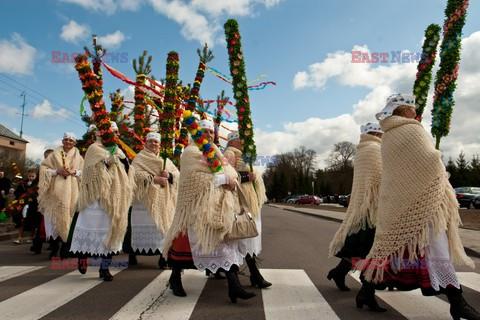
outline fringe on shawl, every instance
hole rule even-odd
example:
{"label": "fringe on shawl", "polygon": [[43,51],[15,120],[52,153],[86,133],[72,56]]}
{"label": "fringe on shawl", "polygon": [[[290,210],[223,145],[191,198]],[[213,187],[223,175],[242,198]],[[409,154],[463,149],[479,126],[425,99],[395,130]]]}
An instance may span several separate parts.
{"label": "fringe on shawl", "polygon": [[136,189],[134,199],[135,202],[142,202],[149,213],[149,214],[155,223],[158,230],[164,235],[167,233],[172,223],[175,211],[175,206],[177,201],[178,189],[178,180],[179,176],[178,173],[173,173],[173,184],[168,184],[159,190],[160,186],[156,187],[152,182],[148,182],[148,178],[149,174],[145,172],[137,173],[135,179]]}
{"label": "fringe on shawl", "polygon": [[[75,203],[76,203],[79,191],[79,178],[75,177],[68,177],[62,181],[63,177],[53,176],[49,170],[61,165],[58,152],[62,151],[63,147],[59,147],[51,156],[44,160],[40,167],[39,178],[39,194],[38,199],[39,207],[39,211],[49,219],[58,232],[61,238],[66,242],[74,211]],[[72,149],[73,155],[69,162],[70,166],[77,169],[82,169],[83,161],[77,149]],[[64,185],[62,186],[56,186],[57,183]]]}
{"label": "fringe on shawl", "polygon": [[[162,252],[168,252],[174,239],[180,234],[187,234],[188,228],[193,227],[196,233],[198,241],[198,245],[202,253],[207,255],[213,253],[219,243],[223,241],[226,234],[231,228],[233,224],[234,213],[240,211],[238,200],[235,194],[220,187],[214,187],[214,175],[210,172],[208,167],[202,166],[201,161],[201,154],[196,146],[191,146],[186,148],[182,157],[182,164],[180,176],[179,191],[175,215],[171,226],[166,236]],[[236,174],[231,167],[225,166],[223,171],[231,177],[235,178]]]}
{"label": "fringe on shawl", "polygon": [[348,236],[355,234],[362,230],[375,227],[377,205],[378,203],[379,185],[367,188],[364,198],[367,201],[363,201],[360,207],[354,208],[352,210],[351,216],[346,223],[343,223],[335,235],[329,246],[329,257],[335,256],[343,247]]}
{"label": "fringe on shawl", "polygon": [[[135,186],[134,181],[135,173],[135,167],[130,166],[126,181],[122,181],[121,176],[119,183],[122,188],[120,197],[107,196],[107,198],[103,197],[100,200],[100,204],[107,212],[111,216],[110,225],[110,229],[104,242],[106,247],[111,250],[114,248],[118,248],[123,241],[127,230],[128,220],[128,210],[132,203]],[[118,165],[123,166],[123,163]]]}
{"label": "fringe on shawl", "polygon": [[147,150],[142,150],[133,161],[132,166],[136,168],[135,180],[136,190],[134,197],[134,202],[142,202],[159,231],[165,236],[170,227],[174,216],[177,199],[179,179],[179,172],[170,160],[167,159],[166,170],[172,173],[173,177],[173,184],[168,183],[165,187],[154,184],[150,177],[159,173],[163,165],[163,159],[159,157]]}
{"label": "fringe on shawl", "polygon": [[101,161],[93,166],[90,170],[84,170],[82,174],[82,182],[81,191],[78,199],[76,211],[82,211],[88,206],[100,200],[101,196],[107,194],[110,189],[111,184],[113,179],[105,166]]}
{"label": "fringe on shawl", "polygon": [[[447,178],[443,179],[436,179],[435,184],[442,185],[443,192],[438,193],[442,195],[438,201],[438,207],[433,209],[434,211],[432,218],[423,225],[418,233],[406,244],[399,249],[383,257],[373,256],[370,254],[363,260],[357,263],[356,267],[364,270],[365,280],[377,283],[383,281],[384,273],[388,266],[390,260],[404,259],[406,251],[408,253],[407,259],[411,261],[417,259],[425,254],[425,248],[431,244],[430,239],[430,229],[432,229],[434,238],[438,237],[440,233],[446,232],[449,242],[450,257],[455,264],[460,265],[466,264],[473,269],[474,265],[473,261],[466,255],[458,231],[458,227],[461,223],[460,217],[458,211],[458,203],[455,197],[452,197],[452,191]],[[429,193],[423,196],[431,196]]]}

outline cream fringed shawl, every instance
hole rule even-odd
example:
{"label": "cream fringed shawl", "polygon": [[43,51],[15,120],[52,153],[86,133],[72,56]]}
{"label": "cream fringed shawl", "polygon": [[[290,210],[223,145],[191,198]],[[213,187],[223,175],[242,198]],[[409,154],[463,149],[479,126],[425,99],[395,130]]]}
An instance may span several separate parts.
{"label": "cream fringed shawl", "polygon": [[[171,227],[167,234],[164,245],[163,252],[168,252],[173,241],[180,233],[185,234],[189,228],[193,228],[197,236],[199,249],[202,254],[211,254],[223,240],[227,232],[229,232],[232,226],[235,213],[240,211],[237,194],[222,187],[215,187],[214,182],[215,175],[202,159],[202,154],[196,146],[190,145],[184,151],[181,158],[181,163],[178,196],[175,214]],[[237,179],[237,174],[231,166],[224,166],[222,171],[232,179]],[[215,145],[215,150],[220,157],[223,157],[221,153]]]}
{"label": "cream fringed shawl", "polygon": [[346,216],[330,244],[329,251],[329,257],[333,256],[339,252],[344,245],[346,237],[352,234],[358,233],[360,230],[374,227],[377,212],[378,196],[382,170],[382,166],[380,149],[381,145],[381,139],[375,136],[365,133],[361,135],[360,143],[358,144],[354,160],[354,173],[351,198],[346,214]]}
{"label": "cream fringed shawl", "polygon": [[110,228],[105,241],[105,246],[110,249],[117,248],[121,245],[127,228],[128,220],[128,211],[132,201],[134,185],[134,168],[130,167],[128,176],[123,165],[119,160],[125,158],[124,153],[117,147],[113,155],[105,149],[101,142],[97,141],[88,148],[85,157],[84,169],[82,175],[82,182],[77,206],[77,210],[81,211],[98,201],[99,205],[105,210],[110,217]]}
{"label": "cream fringed shawl", "polygon": [[138,153],[132,163],[132,165],[135,169],[135,179],[136,187],[134,200],[143,202],[146,208],[158,229],[164,236],[169,229],[174,215],[178,189],[179,171],[171,161],[167,158],[165,170],[173,174],[173,184],[168,183],[164,186],[153,183],[152,176],[158,175],[163,168],[163,158],[147,149],[144,149]]}
{"label": "cream fringed shawl", "polygon": [[429,229],[433,230],[433,234],[436,238],[441,232],[446,232],[449,244],[450,256],[453,262],[459,265],[465,264],[473,267],[473,261],[466,255],[459,236],[458,229],[461,222],[458,210],[458,204],[453,189],[448,180],[448,175],[443,164],[440,151],[436,150],[430,137],[418,121],[397,116],[391,116],[380,122],[384,132],[381,149],[383,170],[380,188],[375,239],[367,260],[376,266],[367,268],[365,275],[367,280],[377,282],[383,280],[384,264],[391,258],[404,258],[415,259],[425,254],[425,248],[430,244]]}
{"label": "cream fringed shawl", "polygon": [[[48,158],[44,160],[40,167],[39,182],[39,196],[38,198],[40,211],[47,217],[58,231],[61,238],[66,242],[69,230],[74,211],[74,207],[78,197],[79,191],[79,178],[71,175],[66,177],[60,175],[52,176],[50,169],[58,169],[63,168],[63,164],[62,157],[63,147],[61,146],[54,151]],[[66,164],[69,169],[82,170],[84,161],[80,154],[78,149],[74,147],[66,155]]]}
{"label": "cream fringed shawl", "polygon": [[[242,192],[245,197],[249,209],[251,214],[255,219],[260,213],[262,207],[266,200],[266,192],[264,182],[261,175],[255,167],[253,172],[256,174],[255,185],[255,189],[252,181],[245,182],[240,184],[240,188]],[[224,155],[226,159],[237,171],[241,171],[250,172],[250,167],[244,163],[242,156],[242,151],[234,147],[230,146],[224,151]]]}

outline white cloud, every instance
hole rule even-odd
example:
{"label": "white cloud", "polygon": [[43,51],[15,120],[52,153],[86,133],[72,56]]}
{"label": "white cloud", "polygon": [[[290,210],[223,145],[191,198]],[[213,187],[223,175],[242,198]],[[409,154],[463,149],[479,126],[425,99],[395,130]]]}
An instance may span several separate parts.
{"label": "white cloud", "polygon": [[120,31],[117,30],[116,32],[103,36],[99,36],[98,39],[98,43],[102,45],[102,47],[109,49],[113,49],[118,48],[121,44],[126,38],[124,34]]}
{"label": "white cloud", "polygon": [[23,138],[28,141],[26,152],[26,157],[35,161],[44,159],[43,155],[45,150],[50,148],[54,149],[62,144],[60,139],[53,141],[49,141],[27,135],[23,135]]}
{"label": "white cloud", "polygon": [[214,35],[219,29],[219,25],[210,25],[207,18],[196,11],[192,6],[179,1],[155,0],[150,0],[150,1],[156,12],[164,15],[181,25],[181,34],[188,40],[196,40],[203,44],[203,43],[207,43],[212,47],[214,43]]}
{"label": "white cloud", "polygon": [[[319,167],[324,167],[324,162],[333,146],[337,142],[345,140],[357,143],[359,136],[359,126],[365,123],[375,121],[374,115],[383,107],[386,99],[391,93],[398,92],[411,93],[416,73],[416,63],[382,64],[351,63],[351,52],[338,51],[328,54],[325,60],[310,65],[307,71],[301,71],[296,74],[293,81],[293,89],[323,89],[329,80],[335,80],[340,84],[346,87],[362,87],[372,89],[367,95],[360,99],[353,105],[351,114],[345,114],[329,119],[311,118],[301,122],[291,123],[286,124],[282,131],[268,132],[256,131],[257,149],[261,152],[272,154],[292,151],[293,146],[298,147],[302,145],[315,150],[319,156]],[[462,40],[462,47],[460,67],[456,90],[454,96],[456,102],[454,107],[450,134],[446,137],[442,138],[440,146],[445,162],[450,157],[456,159],[462,150],[469,161],[474,154],[480,154],[480,147],[478,123],[480,123],[480,110],[478,106],[480,99],[480,68],[477,62],[480,58],[480,32],[476,32]],[[427,101],[422,124],[426,130],[430,133],[431,113],[433,98],[432,89],[433,81]],[[354,50],[369,52],[367,46],[354,46]],[[438,57],[436,65],[433,72],[434,76],[440,62]]]}
{"label": "white cloud", "polygon": [[145,0],[116,0],[118,1],[112,0],[60,0],[61,2],[70,3],[82,6],[85,9],[102,12],[108,14],[106,15],[111,15],[115,13],[119,9],[130,11],[138,11],[144,1]]}
{"label": "white cloud", "polygon": [[35,58],[37,51],[34,47],[30,46],[21,35],[17,33],[13,33],[10,39],[4,39],[0,40],[0,72],[18,75],[23,75],[32,74],[34,68]]}
{"label": "white cloud", "polygon": [[219,35],[223,26],[219,23],[228,17],[237,16],[254,16],[256,6],[261,5],[270,8],[279,4],[283,0],[193,0],[189,1],[181,0],[121,0],[117,1],[111,0],[61,0],[59,1],[78,5],[86,9],[96,11],[100,11],[108,15],[112,15],[118,10],[137,11],[145,1],[150,4],[156,12],[163,15],[179,24],[181,28],[181,34],[188,40],[194,40],[203,44],[207,42],[211,48],[217,43],[221,43],[223,36]]}
{"label": "white cloud", "polygon": [[68,116],[68,111],[65,109],[53,110],[53,109],[50,103],[46,98],[41,104],[35,106],[31,114],[32,118],[37,119],[41,119],[45,117],[48,117],[49,119],[56,120],[60,120],[58,121],[65,120]]}
{"label": "white cloud", "polygon": [[91,34],[90,28],[89,26],[84,24],[80,24],[73,20],[69,20],[71,21],[62,26],[62,31],[60,35],[61,38],[67,42],[76,43],[80,40],[83,40],[88,38]]}
{"label": "white cloud", "polygon": [[0,102],[0,110],[2,114],[6,114],[10,116],[16,116],[18,113],[20,111],[14,108],[4,104]]}

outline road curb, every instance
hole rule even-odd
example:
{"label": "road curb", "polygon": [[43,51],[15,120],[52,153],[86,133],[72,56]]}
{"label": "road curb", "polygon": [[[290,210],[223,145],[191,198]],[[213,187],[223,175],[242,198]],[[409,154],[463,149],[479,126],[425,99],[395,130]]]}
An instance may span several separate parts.
{"label": "road curb", "polygon": [[0,241],[4,241],[13,239],[18,233],[19,232],[9,232],[11,233],[6,233],[0,234]]}
{"label": "road curb", "polygon": [[[278,207],[273,205],[268,205],[271,207],[287,211],[289,211],[306,215],[316,217],[322,219],[336,222],[341,223],[343,222],[343,219],[325,216],[318,214],[311,213],[287,208]],[[465,251],[468,256],[472,256],[478,258],[480,258],[480,252],[477,251],[469,248],[468,247],[464,247]]]}

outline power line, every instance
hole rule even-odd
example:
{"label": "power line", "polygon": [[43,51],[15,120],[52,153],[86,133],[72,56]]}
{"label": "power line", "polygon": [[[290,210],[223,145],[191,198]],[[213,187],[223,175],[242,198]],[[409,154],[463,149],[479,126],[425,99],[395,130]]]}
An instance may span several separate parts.
{"label": "power line", "polygon": [[56,101],[57,100],[52,99],[33,89],[23,84],[8,76],[3,73],[0,72],[0,76],[1,75],[10,80],[26,88],[42,97],[51,101],[62,107],[68,111],[75,115],[77,115],[77,112],[72,111],[71,109]]}
{"label": "power line", "polygon": [[[57,112],[53,112],[52,114],[57,117],[63,120],[66,120],[75,124],[82,127],[85,127],[85,125],[80,123],[79,121],[74,121],[78,119],[77,118],[73,118],[73,119],[61,113],[58,112],[61,110],[52,106],[52,109]],[[5,87],[0,86],[0,89],[2,89],[6,92],[15,96],[18,96],[18,93],[14,93],[9,89],[3,88]],[[28,102],[34,105],[38,104],[38,102],[35,102],[28,99],[26,99],[26,102]],[[37,98],[33,97],[32,98],[36,99],[40,101],[42,101]],[[1,83],[1,79],[0,81]]]}

